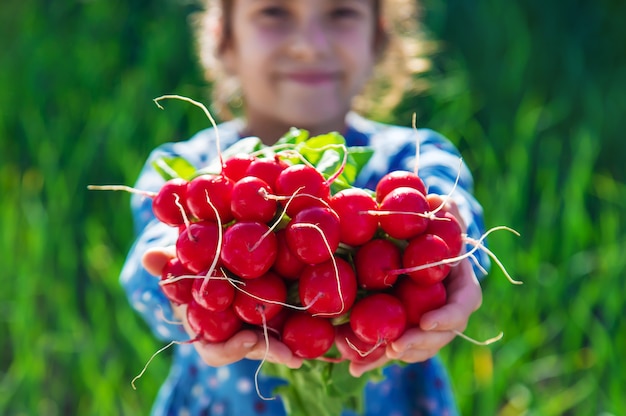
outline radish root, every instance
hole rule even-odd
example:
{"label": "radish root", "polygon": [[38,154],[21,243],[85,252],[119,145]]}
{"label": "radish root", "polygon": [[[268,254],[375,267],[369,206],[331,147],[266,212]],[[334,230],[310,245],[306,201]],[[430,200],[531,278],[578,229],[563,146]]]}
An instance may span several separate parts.
{"label": "radish root", "polygon": [[238,284],[241,286],[245,286],[245,282],[239,281],[234,279],[226,278],[235,288],[248,296],[261,302],[270,304],[274,304],[289,308],[296,310],[304,311],[309,309],[321,296],[319,293],[308,306],[298,306],[283,302],[266,299],[264,299],[245,290],[238,286]]}
{"label": "radish root", "polygon": [[88,185],[86,189],[93,190],[116,191],[123,191],[143,196],[147,198],[152,198],[156,197],[157,193],[155,192],[145,191],[136,189],[129,186],[123,185]]}
{"label": "radish root", "polygon": [[322,313],[314,314],[314,316],[332,316],[343,313],[345,310],[345,302],[344,298],[342,294],[342,290],[341,281],[339,277],[339,272],[336,260],[332,249],[324,233],[317,225],[313,224],[305,223],[300,224],[294,224],[293,227],[304,228],[312,228],[316,230],[322,237],[324,243],[328,251],[331,255],[330,258],[332,262],[335,273],[338,294],[341,301],[341,308],[338,312],[329,314],[327,312],[326,314]]}
{"label": "radish root", "polygon": [[265,351],[263,357],[256,370],[254,376],[255,386],[256,392],[259,398],[267,401],[276,399],[276,396],[268,397],[263,396],[260,390],[258,381],[260,372],[262,367],[266,361],[269,354],[270,343],[268,331],[266,318],[265,314],[262,309],[260,312],[262,319],[262,324],[263,332],[265,343]]}
{"label": "radish root", "polygon": [[201,293],[205,290],[208,283],[216,267],[220,257],[222,244],[223,240],[223,232],[221,219],[218,211],[214,204],[211,201],[207,190],[205,190],[206,201],[212,209],[215,215],[218,228],[218,237],[216,253],[211,264],[209,269],[207,272],[201,287]]}
{"label": "radish root", "polygon": [[135,383],[138,379],[142,377],[145,372],[146,372],[148,367],[153,360],[157,355],[171,347],[171,346],[176,344],[180,345],[191,344],[201,339],[199,335],[194,338],[186,341],[172,341],[152,354],[152,355],[144,366],[140,373],[136,376],[135,376],[131,382],[131,385],[134,390],[136,390],[136,386]]}
{"label": "radish root", "polygon": [[382,339],[381,339],[375,344],[374,344],[370,350],[363,352],[346,337],[345,340],[348,346],[363,358],[368,356],[384,343]]}
{"label": "radish root", "polygon": [[473,245],[471,250],[461,255],[422,265],[409,268],[395,269],[388,272],[396,275],[405,274],[438,266],[448,264],[454,264],[464,259],[472,256],[478,249],[485,251],[496,263],[509,281],[511,283],[517,285],[523,284],[523,282],[513,279],[507,271],[503,264],[499,261],[495,255],[482,244],[485,238],[492,232],[500,230],[505,230],[513,233],[518,236],[520,236],[518,232],[506,226],[496,226],[485,232],[481,238],[477,240],[467,237],[466,241]]}
{"label": "radish root", "polygon": [[220,163],[220,166],[223,166],[223,159],[221,151],[220,139],[219,130],[216,122],[211,114],[205,105],[201,103],[190,98],[178,95],[165,95],[158,97],[153,100],[159,109],[164,109],[160,102],[165,99],[177,99],[188,102],[202,109],[205,114],[209,120],[215,132],[216,144],[218,151]]}
{"label": "radish root", "polygon": [[451,331],[453,332],[458,336],[476,345],[481,346],[486,346],[496,342],[502,339],[505,333],[501,332],[496,336],[492,338],[488,339],[484,341],[479,341],[472,338],[459,331],[455,330]]}

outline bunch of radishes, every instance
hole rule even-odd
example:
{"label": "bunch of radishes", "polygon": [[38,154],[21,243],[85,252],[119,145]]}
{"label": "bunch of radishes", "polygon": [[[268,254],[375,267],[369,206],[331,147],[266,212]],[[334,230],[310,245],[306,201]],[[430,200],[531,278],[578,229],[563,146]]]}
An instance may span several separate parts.
{"label": "bunch of radishes", "polygon": [[187,304],[187,320],[198,337],[208,342],[223,342],[243,328],[257,327],[286,344],[296,356],[308,359],[324,357],[335,344],[339,359],[363,362],[380,358],[386,345],[401,336],[407,328],[418,325],[422,314],[446,304],[446,292],[443,282],[464,247],[464,234],[456,218],[443,209],[441,195],[427,195],[423,181],[413,172],[397,171],[384,175],[373,192],[350,185],[335,191],[331,185],[339,174],[325,175],[291,151],[264,157],[242,154],[223,159],[221,173],[201,173],[189,179],[169,179],[154,197],[152,203],[153,212],[160,221],[178,229],[176,255],[163,270],[161,284],[163,292],[174,304]]}

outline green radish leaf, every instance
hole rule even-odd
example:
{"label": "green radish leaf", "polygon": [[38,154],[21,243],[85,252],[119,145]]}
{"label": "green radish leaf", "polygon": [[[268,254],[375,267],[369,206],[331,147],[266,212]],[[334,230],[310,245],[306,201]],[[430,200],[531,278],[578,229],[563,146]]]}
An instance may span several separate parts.
{"label": "green radish leaf", "polygon": [[344,156],[343,152],[347,150],[346,162],[340,175],[336,178],[331,186],[333,193],[351,187],[357,179],[358,175],[363,167],[369,160],[374,152],[370,148],[362,147],[343,147],[345,148],[330,149],[323,151],[319,160],[315,166],[321,172],[327,177],[331,177],[342,167]]}
{"label": "green radish leaf", "polygon": [[369,379],[368,377],[354,378],[349,372],[349,361],[343,361],[332,365],[329,369],[327,389],[329,390],[329,395],[341,398],[344,408],[352,410],[361,415],[364,410],[364,398],[362,393]]}
{"label": "green radish leaf", "polygon": [[281,364],[265,363],[263,367],[263,372],[268,375],[280,377],[288,383],[276,387],[274,393],[280,395],[285,407],[286,413],[292,416],[333,416],[341,414],[344,404],[342,399],[329,395],[327,387],[327,367],[330,363],[314,360],[305,360],[302,366],[298,369],[291,369]]}
{"label": "green radish leaf", "polygon": [[360,412],[363,405],[361,397],[367,383],[371,381],[382,381],[384,377],[381,368],[372,370],[358,378],[353,377],[349,372],[349,361],[343,361],[338,363],[334,363],[330,369],[328,384],[330,393],[346,399],[351,398],[351,400],[357,399],[352,408]]}
{"label": "green radish leaf", "polygon": [[196,169],[193,165],[184,158],[179,156],[168,156],[159,158],[153,161],[152,165],[165,181],[176,178],[180,178],[188,180],[195,175]]}
{"label": "green radish leaf", "polygon": [[253,153],[259,150],[264,146],[260,138],[254,136],[251,136],[240,139],[227,148],[222,151],[222,156],[224,160],[235,155],[244,153],[247,154]]}
{"label": "green radish leaf", "polygon": [[345,140],[341,134],[335,132],[325,134],[316,136],[309,139],[302,143],[297,149],[304,158],[314,165],[318,164],[322,156],[324,151],[335,146],[337,147],[344,146],[345,148]]}
{"label": "green radish leaf", "polygon": [[314,164],[317,170],[326,176],[330,176],[340,169],[343,161],[343,154],[334,149],[329,149],[322,152],[320,156],[318,161]]}
{"label": "green radish leaf", "polygon": [[363,146],[353,146],[348,148],[348,165],[355,167],[355,175],[354,179],[356,179],[356,176],[360,173],[362,169],[369,161],[373,155],[374,151],[371,147]]}
{"label": "green radish leaf", "polygon": [[341,175],[334,182],[331,186],[331,188],[335,188],[344,189],[353,185],[362,169],[371,158],[373,151],[371,148],[363,147],[349,147],[348,150],[347,162]]}
{"label": "green radish leaf", "polygon": [[309,131],[292,127],[287,133],[276,142],[276,145],[295,144],[299,144],[309,139]]}
{"label": "green radish leaf", "polygon": [[291,369],[281,364],[265,363],[263,369],[263,374],[279,377],[287,382],[275,388],[274,393],[280,395],[288,415],[305,416],[313,415],[320,416],[328,416],[341,414],[342,410],[349,409],[359,413],[363,413],[364,403],[363,393],[367,382],[382,380],[382,368],[373,370],[358,378],[353,377],[349,372],[349,361],[344,361],[336,363],[317,360],[305,360],[302,366],[298,369]]}

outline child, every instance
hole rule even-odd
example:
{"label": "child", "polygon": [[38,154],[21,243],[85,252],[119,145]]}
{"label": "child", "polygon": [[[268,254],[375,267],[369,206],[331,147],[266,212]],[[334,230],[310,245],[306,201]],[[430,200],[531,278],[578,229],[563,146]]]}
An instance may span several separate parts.
{"label": "child", "polygon": [[[447,194],[452,188],[458,172],[460,156],[454,147],[444,138],[430,130],[384,125],[367,120],[353,112],[354,101],[370,78],[378,61],[387,51],[390,40],[382,9],[412,2],[373,0],[224,0],[210,3],[208,33],[203,32],[201,41],[214,41],[211,70],[217,62],[227,78],[220,78],[215,85],[228,86],[233,79],[237,81],[243,104],[243,116],[218,125],[221,145],[225,148],[245,136],[256,136],[271,145],[292,126],[309,130],[312,135],[341,131],[349,145],[369,145],[375,150],[374,155],[354,185],[372,189],[384,174],[394,170],[414,170],[416,137],[420,142],[420,174],[432,193]],[[410,329],[401,338],[387,346],[387,354],[373,364],[351,366],[350,371],[356,377],[373,368],[397,359],[409,365],[386,365],[384,381],[367,385],[366,392],[366,415],[455,414],[456,409],[446,374],[435,354],[455,337],[455,331],[463,331],[472,312],[480,306],[482,294],[474,269],[467,259],[453,269],[447,281],[448,301],[444,307],[424,315],[419,328]],[[241,331],[224,343],[199,343],[176,345],[171,373],[160,391],[153,409],[155,415],[181,414],[276,415],[285,414],[280,400],[263,401],[254,389],[254,374],[265,351],[265,339],[255,331]],[[145,318],[159,338],[165,340],[186,340],[193,335],[184,321],[184,306],[172,307],[160,291],[157,278],[167,260],[173,256],[172,248],[178,230],[159,223],[152,214],[150,200],[133,197],[132,206],[138,236],[121,274],[121,281],[132,305]],[[139,189],[156,191],[164,182],[150,164],[159,156],[176,154],[201,167],[216,157],[214,129],[206,129],[185,142],[162,145],[151,155],[136,184]],[[459,218],[470,236],[478,239],[483,229],[481,208],[471,194],[472,177],[463,165],[451,209]],[[284,344],[272,339],[268,360],[296,368],[302,363]],[[266,397],[280,380],[261,375],[258,385]],[[488,267],[488,259],[478,256],[482,267]],[[184,326],[171,323],[182,319]]]}

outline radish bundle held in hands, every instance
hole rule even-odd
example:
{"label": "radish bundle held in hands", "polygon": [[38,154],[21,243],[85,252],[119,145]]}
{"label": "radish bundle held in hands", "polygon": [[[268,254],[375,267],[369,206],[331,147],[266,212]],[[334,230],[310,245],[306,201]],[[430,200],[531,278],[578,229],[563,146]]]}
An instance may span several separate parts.
{"label": "radish bundle held in hands", "polygon": [[[419,325],[419,315],[445,305],[446,295],[443,283],[453,265],[467,255],[461,254],[466,239],[456,218],[440,206],[429,206],[434,197],[425,194],[426,186],[416,173],[405,171],[394,171],[384,176],[374,191],[354,187],[340,172],[351,160],[351,152],[368,153],[368,148],[348,148],[338,134],[309,138],[305,131],[295,130],[271,148],[256,143],[247,154],[223,158],[220,172],[197,171],[186,177],[169,178],[153,200],[155,211],[159,211],[159,202],[167,201],[167,224],[178,228],[177,255],[180,265],[188,270],[188,275],[172,274],[176,279],[160,281],[164,292],[173,303],[180,304],[182,299],[194,299],[196,304],[215,311],[215,305],[232,308],[241,321],[242,328],[262,328],[281,310],[288,321],[291,315],[325,318],[334,328],[347,322],[352,324],[353,334],[366,349],[360,349],[353,341],[349,344],[362,360],[370,352],[399,338],[408,328]],[[329,345],[314,356],[309,352],[302,354],[292,330],[288,343],[294,354],[303,358],[350,359],[350,355],[340,354]],[[342,163],[325,172],[318,169],[306,155],[332,152]],[[284,333],[274,328],[268,335],[283,340]],[[222,288],[227,282],[235,294],[226,297]],[[192,285],[181,285],[182,280],[199,280]],[[210,284],[215,281],[220,283],[211,293]],[[193,296],[179,293],[193,288]],[[169,284],[176,284],[176,290],[168,289]],[[228,171],[224,166],[239,167]]]}
{"label": "radish bundle held in hands", "polygon": [[[268,339],[275,336],[309,365],[336,366],[344,369],[325,372],[329,377],[346,377],[349,362],[372,363],[384,354],[385,346],[401,337],[407,329],[419,326],[422,315],[446,304],[445,280],[454,266],[477,250],[483,250],[494,257],[481,241],[468,238],[454,215],[444,207],[449,195],[428,195],[426,186],[416,172],[396,171],[384,176],[373,191],[352,186],[356,177],[373,152],[368,147],[346,147],[343,137],[335,133],[310,138],[306,131],[293,128],[272,147],[262,145],[258,139],[248,138],[220,154],[219,160],[198,171],[181,158],[160,160],[153,164],[166,180],[159,192],[148,193],[126,187],[104,186],[91,188],[131,190],[151,198],[154,217],[169,226],[177,228],[176,257],[167,264],[160,278],[162,292],[175,305],[187,304],[187,321],[197,337],[191,341],[224,342],[241,330],[258,328]],[[295,409],[288,390],[302,388],[293,382],[278,389],[292,414],[306,414],[305,409]],[[306,370],[266,363],[266,371],[292,381],[293,372]],[[360,383],[347,383],[354,391],[341,390],[339,396],[361,395],[360,389],[367,378]],[[319,386],[327,396],[329,386]],[[307,394],[316,387],[308,385]],[[346,405],[341,396],[340,406]]]}

